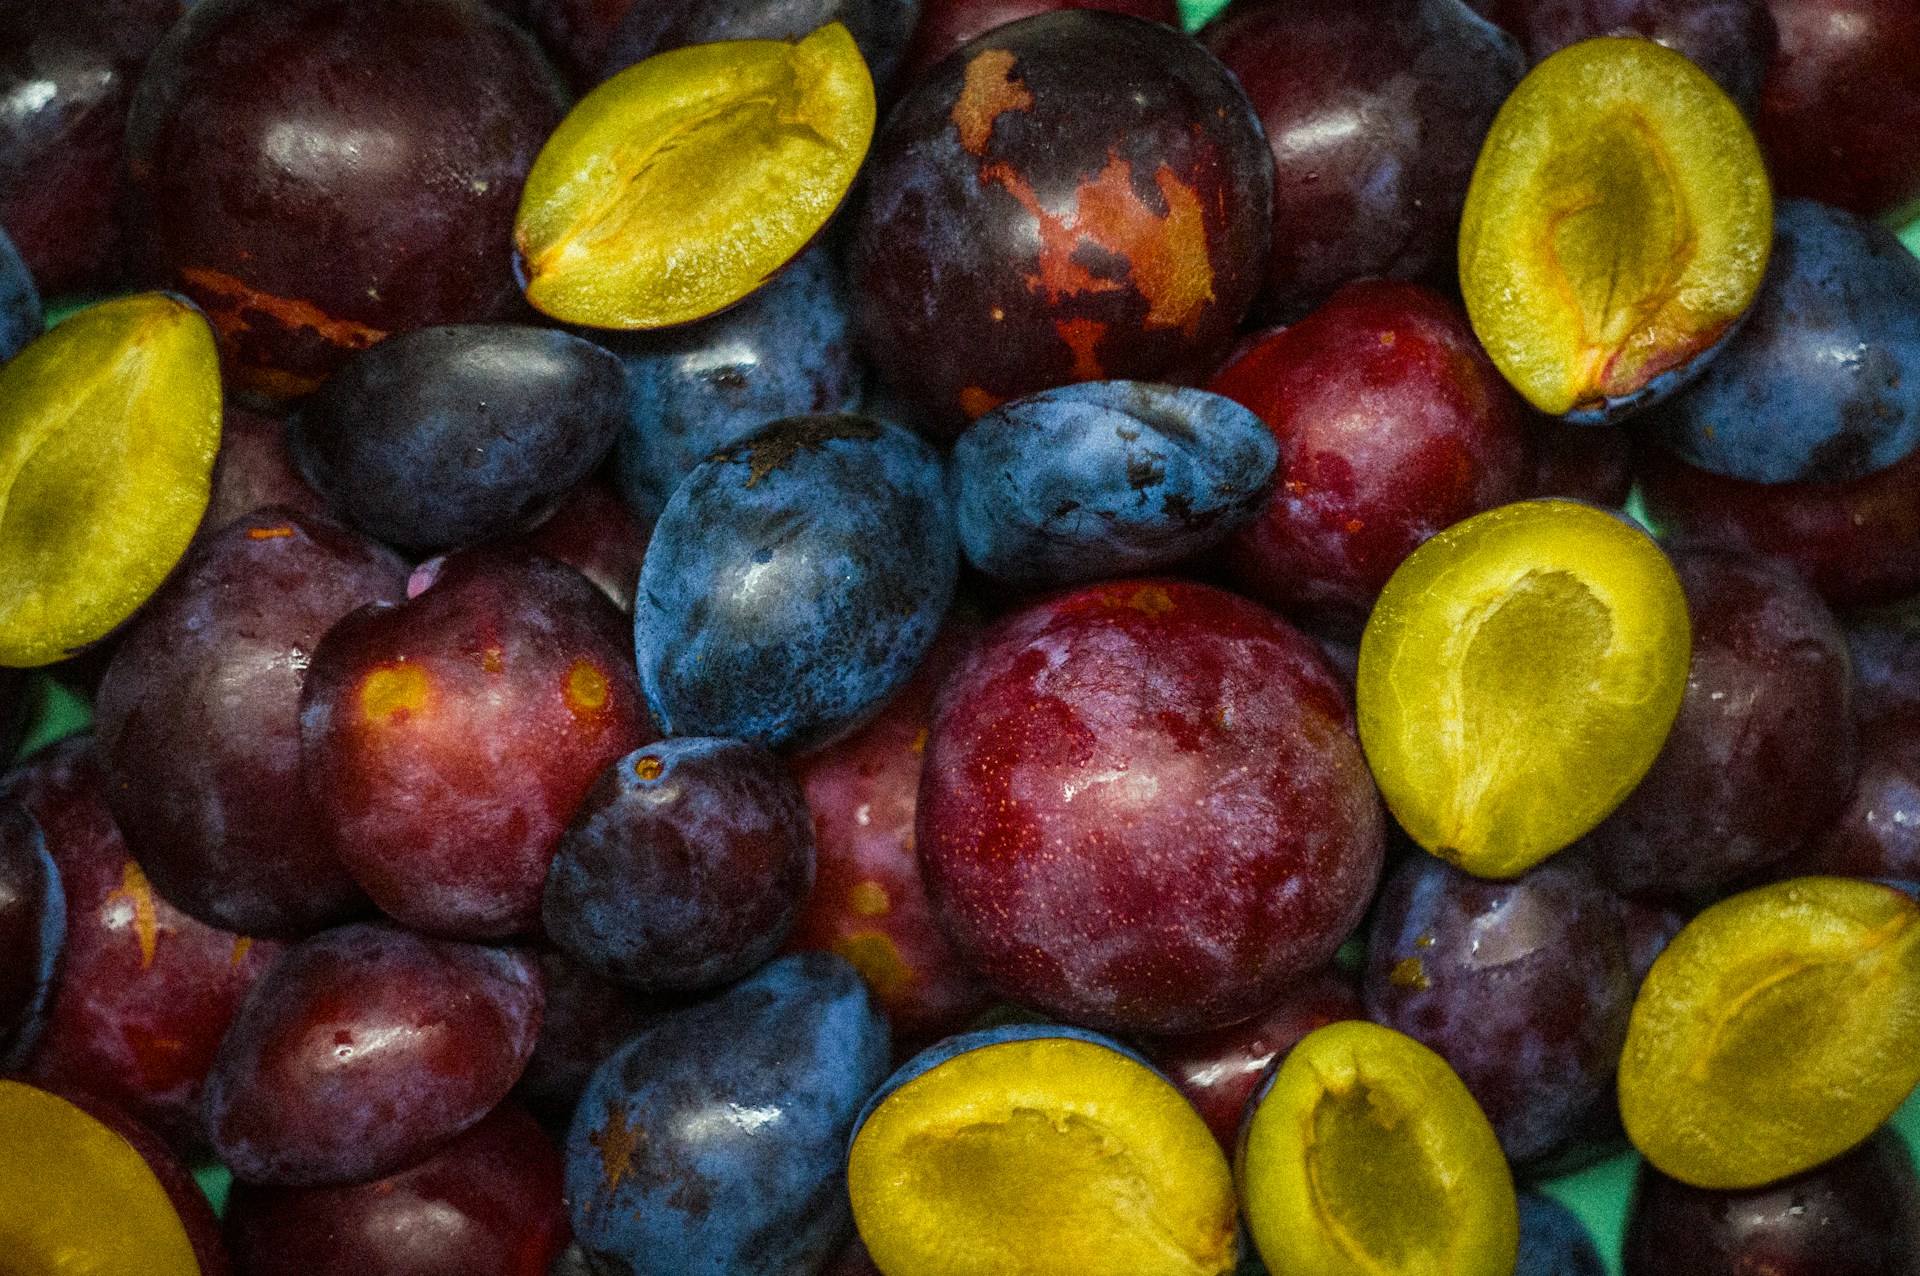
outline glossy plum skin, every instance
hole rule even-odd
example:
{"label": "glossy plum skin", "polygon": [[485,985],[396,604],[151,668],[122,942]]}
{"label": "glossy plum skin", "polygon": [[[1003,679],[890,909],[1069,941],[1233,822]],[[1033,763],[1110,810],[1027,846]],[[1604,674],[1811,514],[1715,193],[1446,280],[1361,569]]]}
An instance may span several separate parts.
{"label": "glossy plum skin", "polygon": [[[510,268],[511,232],[523,178],[566,107],[557,77],[529,36],[484,6],[443,0],[201,0],[173,29],[142,75],[128,128],[128,150],[137,222],[150,268],[205,310],[220,336],[226,370],[247,390],[281,400],[310,392],[352,352],[411,328],[492,319],[517,295]],[[301,144],[288,150],[290,128]]]}
{"label": "glossy plum skin", "polygon": [[1920,1267],[1920,1186],[1908,1148],[1891,1127],[1884,1127],[1863,1144],[1823,1166],[1766,1187],[1744,1191],[1715,1191],[1687,1186],[1642,1164],[1628,1218],[1623,1257],[1626,1276],[1731,1276],[1761,1271],[1773,1276],[1904,1276]]}
{"label": "glossy plum skin", "polygon": [[669,734],[747,739],[777,750],[802,751],[829,743],[871,717],[909,677],[928,650],[951,601],[958,573],[958,550],[942,467],[934,451],[902,427],[854,416],[806,416],[776,422],[705,460],[681,485],[654,528],[636,597],[634,640],[639,672],[654,719]]}
{"label": "glossy plum skin", "polygon": [[627,501],[641,519],[655,520],[685,476],[708,455],[776,420],[803,414],[851,412],[860,408],[866,373],[852,346],[848,286],[829,249],[816,246],[736,306],[712,318],[654,334],[609,334],[602,339],[624,362],[629,386],[627,413],[616,444],[614,474]]}
{"label": "glossy plum skin", "polygon": [[1525,61],[1512,37],[1450,0],[1370,0],[1332,5],[1315,0],[1237,0],[1202,30],[1201,39],[1239,79],[1257,110],[1276,164],[1272,251],[1260,304],[1262,314],[1281,321],[1298,319],[1350,280],[1373,276],[1439,280],[1450,270],[1469,179],[1496,111],[1524,74]]}
{"label": "glossy plum skin", "polygon": [[891,1024],[896,1052],[911,1053],[935,1039],[960,1030],[992,1005],[993,995],[962,965],[931,911],[915,843],[915,814],[927,739],[939,690],[980,636],[975,626],[955,622],[943,630],[920,669],[873,721],[844,739],[796,759],[792,763],[812,816],[816,869],[813,888],[787,941],[787,951],[824,950],[837,953],[858,969]]}
{"label": "glossy plum skin", "polygon": [[66,900],[60,877],[38,823],[23,806],[0,806],[0,1070],[15,1071],[39,1037],[66,935]]}
{"label": "glossy plum skin", "polygon": [[404,333],[348,360],[295,416],[292,444],[304,474],[343,518],[386,543],[423,553],[463,546],[525,530],[555,509],[562,497],[595,469],[613,446],[625,405],[626,380],[618,359],[590,341],[555,330],[517,325],[463,324]]}
{"label": "glossy plum skin", "polygon": [[1764,483],[1837,482],[1858,479],[1900,461],[1920,446],[1920,263],[1889,230],[1843,211],[1799,199],[1776,204],[1774,242],[1765,282],[1738,333],[1690,386],[1642,416],[1647,428],[1689,463],[1725,476]]}
{"label": "glossy plum skin", "polygon": [[[720,997],[668,1017],[609,1059],[597,1072],[580,1104],[566,1145],[566,1195],[577,1238],[597,1267],[638,1276],[717,1272],[764,1276],[812,1270],[844,1242],[852,1227],[845,1178],[846,1148],[862,1105],[887,1076],[888,1028],[854,969],[832,954],[806,953],[780,959]],[[749,1121],[699,1119],[716,1110],[755,1114]]]}
{"label": "glossy plum skin", "polygon": [[542,950],[538,958],[545,985],[545,1007],[538,1040],[513,1095],[550,1128],[564,1135],[578,1100],[593,1073],[605,1059],[674,1006],[663,999],[650,998],[598,976],[563,951]]}
{"label": "glossy plum skin", "polygon": [[306,1187],[366,1181],[418,1160],[478,1123],[510,1091],[534,1049],[545,1001],[538,963],[528,953],[426,938],[382,924],[356,924],[323,933],[293,948],[253,987],[219,1050],[202,1102],[211,1143],[238,1180]]}
{"label": "glossy plum skin", "polygon": [[116,284],[124,267],[124,140],[126,120],[140,68],[167,29],[186,8],[185,0],[49,0],[6,5],[0,12],[0,176],[0,220],[47,295]]}
{"label": "glossy plum skin", "polygon": [[112,808],[136,859],[165,896],[208,924],[250,935],[300,935],[364,911],[367,902],[336,854],[320,809],[306,797],[300,766],[299,707],[308,658],[337,620],[367,603],[399,600],[405,587],[405,566],[391,551],[328,520],[269,506],[237,520],[203,547],[141,612],[112,658],[98,696],[96,724]]}
{"label": "glossy plum skin", "polygon": [[494,546],[443,559],[427,588],[401,605],[364,608],[335,625],[313,655],[301,708],[302,774],[344,864],[384,912],[414,929],[461,938],[492,939],[532,929],[539,921],[541,892],[559,836],[604,768],[651,737],[618,610],[578,572],[521,549]]}
{"label": "glossy plum skin", "polygon": [[602,774],[563,835],[547,878],[542,907],[546,933],[564,949],[603,976],[650,991],[695,991],[727,984],[763,965],[784,942],[813,883],[813,836],[804,796],[785,764],[762,747],[741,741],[682,737],[658,743],[623,757]]}
{"label": "glossy plum skin", "polygon": [[1644,447],[1636,464],[1648,512],[1677,539],[1756,551],[1786,560],[1832,606],[1895,602],[1920,590],[1920,453],[1863,479],[1834,483],[1759,484],[1720,476],[1687,464],[1657,445]]}
{"label": "glossy plum skin", "polygon": [[1856,730],[1849,714],[1849,669],[1844,634],[1824,603],[1783,564],[1740,552],[1707,548],[1676,548],[1669,554],[1686,593],[1693,634],[1687,689],[1673,727],[1645,779],[1583,842],[1604,880],[1627,894],[1683,897],[1710,894],[1788,859],[1842,809],[1857,766]]}
{"label": "glossy plum skin", "polygon": [[287,423],[279,417],[253,412],[229,400],[223,406],[220,449],[216,459],[209,502],[195,541],[195,548],[211,539],[236,520],[267,505],[282,506],[302,515],[329,515],[326,501],[300,474],[289,445]]}
{"label": "glossy plum skin", "polygon": [[261,1187],[237,1182],[230,1196],[223,1230],[236,1266],[247,1276],[309,1276],[317,1272],[351,1272],[358,1276],[546,1276],[550,1261],[564,1248],[569,1232],[561,1197],[563,1169],[558,1155],[536,1121],[509,1102],[424,1162],[374,1182],[332,1187]]}
{"label": "glossy plum skin", "polygon": [[919,17],[901,74],[908,86],[922,77],[933,65],[970,41],[1000,26],[1041,13],[1072,9],[1094,9],[1124,14],[1179,28],[1180,16],[1176,0],[921,0]]}
{"label": "glossy plum skin", "polygon": [[250,939],[200,923],[159,896],[129,854],[108,808],[105,777],[92,737],[80,735],[43,750],[0,781],[0,804],[20,803],[40,822],[66,897],[66,935],[61,967],[40,1039],[25,1063],[25,1072],[38,1081],[92,1092],[123,1109],[184,1151],[205,1141],[199,1099],[217,1050],[248,990],[286,949],[280,942]]}
{"label": "glossy plum skin", "polygon": [[943,690],[918,795],[917,840],[934,912],[966,961],[1004,997],[1059,1018],[1098,1029],[1171,1034],[1226,1026],[1271,1004],[1297,975],[1326,962],[1360,918],[1381,869],[1383,810],[1359,752],[1346,697],[1313,644],[1263,608],[1214,588],[1174,581],[1150,580],[1084,588],[1015,612],[996,625]]}
{"label": "glossy plum skin", "polygon": [[1443,1056],[1472,1092],[1513,1162],[1525,1162],[1552,1151],[1572,1137],[1589,1107],[1606,1095],[1620,1057],[1635,991],[1624,932],[1613,897],[1583,867],[1549,860],[1509,883],[1480,880],[1427,855],[1406,859],[1389,878],[1375,910],[1362,989],[1369,1018],[1417,1039]]}
{"label": "glossy plum skin", "polygon": [[919,0],[647,0],[631,6],[608,42],[600,62],[601,80],[654,54],[689,45],[744,39],[798,40],[823,25],[837,21],[847,26],[867,63],[876,88],[886,88],[915,25]]}
{"label": "glossy plum skin", "polygon": [[1433,534],[1474,514],[1523,498],[1533,477],[1524,405],[1481,350],[1459,305],[1422,286],[1390,281],[1367,281],[1348,285],[1301,323],[1252,339],[1207,385],[1252,409],[1265,420],[1280,443],[1280,483],[1260,516],[1229,539],[1226,559],[1240,588],[1284,610],[1357,632],[1382,587],[1405,557]]}
{"label": "glossy plum skin", "polygon": [[1779,47],[1768,69],[1756,128],[1780,194],[1820,200],[1870,218],[1885,215],[1920,197],[1920,151],[1912,143],[1920,128],[1920,10],[1903,0],[1767,0],[1779,32]]}
{"label": "glossy plum skin", "polygon": [[1250,105],[1225,69],[1188,37],[1158,24],[1109,13],[1074,10],[1043,14],[994,29],[933,69],[890,114],[868,159],[868,197],[856,221],[852,250],[860,332],[877,370],[922,409],[927,433],[949,439],[969,420],[1015,397],[1078,381],[1118,378],[1193,384],[1224,356],[1262,278],[1271,230],[1272,164]]}
{"label": "glossy plum skin", "polygon": [[1518,1194],[1520,1225],[1520,1251],[1514,1276],[1603,1276],[1607,1269],[1593,1240],[1576,1215],[1558,1201],[1535,1192],[1525,1191]]}
{"label": "glossy plum skin", "polygon": [[1314,1029],[1335,1022],[1366,1017],[1354,979],[1331,967],[1310,973],[1290,983],[1274,1003],[1243,1023],[1201,1034],[1150,1039],[1142,1044],[1147,1057],[1191,1101],[1229,1157],[1233,1157],[1246,1106],[1271,1065]]}
{"label": "glossy plum skin", "polygon": [[0,229],[0,365],[4,363],[44,330],[44,318],[39,293],[29,269],[4,229]]}
{"label": "glossy plum skin", "polygon": [[606,482],[595,478],[575,488],[552,515],[522,539],[529,548],[575,569],[597,586],[624,613],[631,615],[636,587],[650,533],[651,520],[642,523]]}
{"label": "glossy plum skin", "polygon": [[1757,110],[1764,76],[1777,44],[1777,31],[1766,0],[1501,0],[1488,15],[1518,37],[1531,64],[1538,64],[1551,54],[1580,41],[1600,36],[1640,35],[1681,53],[1707,72],[1750,118]]}
{"label": "glossy plum skin", "polygon": [[1813,840],[1805,852],[1794,856],[1779,869],[1782,874],[1820,874],[1920,882],[1920,719],[1895,719],[1863,732],[1859,768],[1844,808]]}

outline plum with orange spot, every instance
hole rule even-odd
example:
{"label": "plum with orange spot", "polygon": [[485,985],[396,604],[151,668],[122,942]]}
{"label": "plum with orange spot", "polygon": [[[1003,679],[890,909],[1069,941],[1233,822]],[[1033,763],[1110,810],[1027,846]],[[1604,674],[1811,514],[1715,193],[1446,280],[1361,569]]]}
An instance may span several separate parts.
{"label": "plum with orange spot", "polygon": [[1252,109],[1230,74],[1192,39],[1157,23],[1105,12],[1073,10],[1038,15],[992,30],[940,64],[891,112],[870,164],[867,200],[855,228],[853,255],[862,337],[879,370],[926,413],[929,432],[951,438],[966,421],[1019,396],[1077,381],[1123,379],[1193,383],[1223,356],[1263,277],[1271,230],[1272,162]]}
{"label": "plum with orange spot", "polygon": [[625,622],[608,598],[577,572],[520,547],[503,546],[456,553],[419,574],[406,603],[365,607],[336,624],[314,652],[302,698],[301,763],[308,788],[341,861],[385,912],[412,927],[441,935],[492,939],[527,931],[539,924],[541,889],[560,835],[602,770],[652,736],[627,646]]}
{"label": "plum with orange spot", "polygon": [[179,910],[158,893],[129,853],[107,805],[107,781],[93,740],[81,735],[43,750],[0,780],[0,809],[19,806],[39,822],[66,896],[66,943],[40,1037],[21,1067],[35,1081],[94,1093],[141,1121],[183,1153],[205,1142],[199,1100],[216,1052],[248,991],[283,952],[285,944],[212,927]]}
{"label": "plum with orange spot", "polygon": [[804,797],[786,765],[765,749],[745,741],[678,737],[620,758],[599,777],[561,838],[541,897],[544,929],[555,943],[604,977],[650,991],[695,991],[725,985],[764,964],[784,942],[814,881],[813,837]]}
{"label": "plum with orange spot", "polygon": [[195,540],[195,549],[238,519],[268,505],[283,506],[303,515],[326,515],[327,503],[300,473],[290,447],[287,422],[280,416],[251,411],[230,399],[223,403],[220,445],[215,461],[210,498]]}

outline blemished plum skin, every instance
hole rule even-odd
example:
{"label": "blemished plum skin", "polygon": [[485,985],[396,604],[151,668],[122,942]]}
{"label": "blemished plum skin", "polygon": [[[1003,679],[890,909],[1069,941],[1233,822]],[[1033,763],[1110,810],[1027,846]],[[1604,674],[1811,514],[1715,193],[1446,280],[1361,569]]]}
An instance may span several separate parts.
{"label": "blemished plum skin", "polygon": [[534,1049],[545,1001],[539,966],[530,953],[426,938],[382,924],[358,924],[323,933],[289,951],[251,991],[219,1051],[205,1091],[204,1108],[211,1143],[237,1179],[302,1187],[375,1179],[418,1160],[478,1123],[509,1093]]}
{"label": "blemished plum skin", "polygon": [[1348,281],[1369,276],[1440,280],[1451,270],[1462,206],[1479,152],[1498,109],[1525,72],[1525,62],[1513,37],[1467,12],[1456,0],[1367,0],[1330,5],[1318,0],[1236,0],[1201,32],[1201,39],[1238,78],[1259,114],[1276,165],[1273,238],[1260,313],[1283,322],[1298,319]]}
{"label": "blemished plum skin", "polygon": [[852,252],[861,336],[874,367],[923,411],[922,430],[948,440],[971,418],[1022,395],[1078,381],[1116,379],[1195,383],[1224,356],[1263,276],[1271,231],[1272,163],[1251,106],[1226,70],[1190,38],[1158,24],[1111,13],[1076,10],[1038,15],[991,31],[936,67],[890,113],[867,164],[867,199],[856,220]]}
{"label": "blemished plum skin", "polygon": [[508,1102],[426,1161],[381,1180],[345,1186],[294,1188],[236,1184],[229,1199],[223,1231],[237,1267],[248,1276],[302,1276],[336,1272],[367,1276],[547,1276],[550,1263],[565,1246],[569,1231],[562,1202],[562,1164],[543,1130],[525,1111]]}
{"label": "blemished plum skin", "polygon": [[152,1128],[176,1148],[191,1149],[205,1141],[199,1099],[215,1054],[248,990],[286,949],[276,941],[251,939],[198,922],[161,897],[129,854],[107,805],[105,777],[92,736],[78,736],[49,747],[0,780],[0,805],[18,802],[40,823],[66,895],[67,931],[61,966],[42,1032],[22,1070],[36,1082],[73,1087],[100,1096]]}
{"label": "blemished plum skin", "polygon": [[299,708],[308,659],[337,620],[365,604],[403,597],[406,565],[386,547],[326,519],[269,506],[237,520],[206,544],[142,610],[114,655],[98,694],[96,728],[108,777],[107,797],[134,856],[167,899],[211,925],[249,935],[299,936],[366,911],[367,900],[335,853],[320,806],[308,798],[301,773]]}
{"label": "blemished plum skin", "polygon": [[1008,23],[1042,13],[1068,9],[1096,9],[1125,14],[1175,27],[1181,24],[1176,0],[923,0],[900,77],[910,85],[950,53],[979,36]]}
{"label": "blemished plum skin", "polygon": [[1763,79],[1778,42],[1776,28],[1766,0],[1495,0],[1488,15],[1516,35],[1533,65],[1561,49],[1591,37],[1636,34],[1670,47],[1699,65],[1751,118],[1758,105]]}
{"label": "blemished plum skin", "polygon": [[1418,1039],[1446,1059],[1476,1098],[1512,1162],[1523,1163],[1553,1151],[1574,1135],[1585,1113],[1607,1093],[1620,1057],[1636,985],[1615,899],[1584,867],[1550,859],[1510,882],[1483,881],[1426,855],[1405,860],[1388,879],[1375,910],[1362,991],[1370,1019]]}
{"label": "blemished plum skin", "polygon": [[1764,1187],[1742,1191],[1718,1191],[1688,1186],[1642,1164],[1629,1213],[1623,1253],[1625,1276],[1860,1276],[1902,1276],[1920,1269],[1920,1185],[1909,1150],[1892,1127],[1884,1127],[1862,1145],[1821,1167]]}
{"label": "blemished plum skin", "polygon": [[1406,556],[1433,534],[1465,518],[1528,495],[1532,464],[1524,405],[1481,350],[1461,308],[1430,288],[1387,280],[1350,283],[1304,321],[1249,342],[1207,385],[1245,405],[1266,420],[1281,445],[1280,481],[1262,513],[1228,542],[1227,561],[1240,587],[1279,608],[1357,631],[1382,587]]}
{"label": "blemished plum skin", "polygon": [[610,601],[578,572],[523,549],[495,546],[445,558],[425,590],[401,605],[366,607],[338,623],[314,652],[302,704],[302,764],[308,787],[344,864],[385,912],[415,929],[462,938],[490,939],[530,930],[539,923],[541,890],[559,837],[604,768],[651,737],[622,617]]}
{"label": "blemished plum skin", "polygon": [[22,806],[0,806],[0,1070],[14,1071],[39,1034],[66,932],[65,899],[58,870],[48,852],[44,835],[35,819]]}
{"label": "blemished plum skin", "polygon": [[933,909],[968,965],[1006,998],[1074,1023],[1129,1032],[1182,1033],[1221,1027],[1257,1013],[1300,974],[1326,962],[1360,919],[1384,856],[1383,809],[1353,735],[1351,707],[1316,646],[1270,612],[1223,591],[1185,582],[1148,580],[1075,590],[1008,616],[994,627],[942,693],[918,795],[917,838]]}
{"label": "blemished plum skin", "polygon": [[511,233],[523,179],[566,108],[564,90],[532,38],[484,6],[444,0],[205,0],[174,26],[143,73],[128,124],[128,154],[139,240],[149,268],[202,307],[220,335],[225,369],[245,389],[280,400],[310,392],[350,353],[412,328],[496,318],[517,296],[511,269]]}
{"label": "blemished plum skin", "polygon": [[1738,551],[1700,547],[1670,550],[1694,626],[1687,688],[1678,717],[1651,769],[1627,799],[1583,840],[1598,870],[1614,888],[1628,894],[1689,897],[1710,894],[1787,861],[1843,809],[1856,769],[1857,733],[1849,712],[1849,664],[1843,631],[1826,606],[1787,566]]}

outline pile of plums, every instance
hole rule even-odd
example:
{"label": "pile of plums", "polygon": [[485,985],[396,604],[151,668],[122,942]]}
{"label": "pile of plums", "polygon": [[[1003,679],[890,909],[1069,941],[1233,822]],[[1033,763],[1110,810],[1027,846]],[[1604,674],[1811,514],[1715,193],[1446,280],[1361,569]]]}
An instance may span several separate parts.
{"label": "pile of plums", "polygon": [[0,761],[0,1213],[0,1269],[100,1276],[1256,1276],[1592,1276],[1609,1268],[1554,1180],[1632,1148],[1641,1158],[1619,1258],[1629,1276],[1911,1276],[1920,1270],[1920,1177],[1892,1118],[1920,1082],[1920,267],[1894,230],[1920,211],[1920,7],[1909,0],[0,0]]}

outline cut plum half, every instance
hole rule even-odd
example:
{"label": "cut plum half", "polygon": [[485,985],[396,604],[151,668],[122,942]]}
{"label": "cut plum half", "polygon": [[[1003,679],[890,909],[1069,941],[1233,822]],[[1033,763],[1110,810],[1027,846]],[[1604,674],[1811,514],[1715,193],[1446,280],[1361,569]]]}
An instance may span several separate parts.
{"label": "cut plum half", "polygon": [[1635,1003],[1618,1082],[1621,1114],[1629,1137],[1658,1170],[1691,1186],[1712,1189],[1755,1188],[1820,1165],[1860,1144],[1888,1119],[1920,1082],[1920,904],[1900,889],[1853,879],[1808,876],[1751,890],[1712,906],[1685,927],[1655,962]]}
{"label": "cut plum half", "polygon": [[1231,1175],[1223,1153],[1202,1119],[1174,1086],[1124,1046],[1084,1030],[1022,1025],[969,1033],[932,1047],[904,1066],[869,1105],[851,1145],[848,1174],[855,1222],[877,1266],[889,1276],[1223,1276],[1236,1268],[1236,1210]]}
{"label": "cut plum half", "polygon": [[1460,231],[1460,279],[1473,327],[1502,373],[1542,412],[1592,423],[1620,418],[1671,393],[1705,366],[1753,302],[1765,271],[1772,239],[1771,192],[1760,149],[1740,111],[1706,74],[1684,57],[1649,40],[1607,37],[1580,42],[1548,58],[1530,73],[1499,112],[1474,171]]}
{"label": "cut plum half", "polygon": [[1237,1171],[1251,1235],[1267,1267],[1278,1276],[1511,1276],[1518,1247],[1518,1206],[1512,1178],[1492,1127],[1460,1079],[1439,1055],[1398,1032],[1364,1021],[1334,1023],[1309,1034],[1282,1060],[1253,1104],[1241,1140]]}
{"label": "cut plum half", "polygon": [[795,43],[763,40],[731,41],[683,48],[654,56],[613,77],[583,99],[544,146],[525,183],[515,231],[516,261],[529,302],[561,321],[612,329],[652,329],[689,322],[716,313],[750,294],[807,247],[842,202],[869,149],[876,123],[875,87],[859,49],[844,25],[831,22]]}
{"label": "cut plum half", "polygon": [[1441,858],[1483,878],[1513,878],[1589,831],[1624,799],[1653,764],[1680,708],[1689,669],[1691,631],[1684,593],[1668,558],[1645,532],[1619,515],[1584,503],[1552,499],[1511,503],[1453,525],[1415,550],[1388,581],[1362,636],[1357,679],[1358,727],[1369,766],[1389,807],[1414,841]]}
{"label": "cut plum half", "polygon": [[170,295],[146,292],[93,306],[64,321],[0,369],[0,666],[32,667],[59,661],[111,632],[155,591],[184,553],[208,504],[221,426],[221,388],[213,332],[198,310]]}

